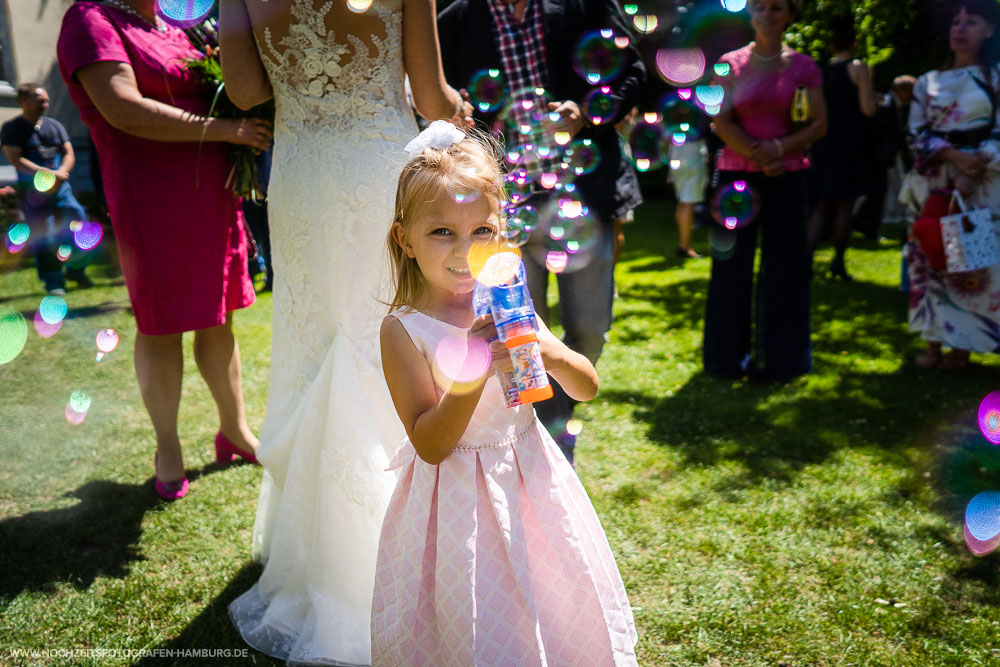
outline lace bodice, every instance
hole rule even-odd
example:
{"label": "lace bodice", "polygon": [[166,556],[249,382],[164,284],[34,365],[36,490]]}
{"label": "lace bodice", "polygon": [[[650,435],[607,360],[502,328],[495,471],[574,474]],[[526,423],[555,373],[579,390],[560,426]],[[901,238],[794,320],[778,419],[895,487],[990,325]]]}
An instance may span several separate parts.
{"label": "lace bodice", "polygon": [[[274,91],[280,120],[313,126],[319,123],[331,130],[360,128],[359,121],[365,121],[370,125],[407,106],[403,85],[402,38],[402,9],[399,0],[375,0],[368,9],[368,20],[354,27],[366,34],[353,34],[349,25],[337,30],[326,28],[335,6],[333,0],[328,0],[316,8],[311,0],[292,0],[290,11],[292,19],[284,36],[275,37],[270,27],[265,28],[257,44]],[[380,26],[380,31],[371,31],[372,24]]]}
{"label": "lace bodice", "polygon": [[[477,449],[508,444],[514,441],[534,424],[535,417],[532,405],[522,405],[511,408],[506,407],[498,378],[493,374],[488,380],[469,424],[457,445],[458,449]],[[438,346],[445,337],[456,337],[464,342],[467,338],[467,330],[436,319],[418,311],[398,312],[394,313],[403,325],[411,339],[427,360],[429,364],[433,364]],[[439,397],[445,390],[435,373],[435,384]]]}

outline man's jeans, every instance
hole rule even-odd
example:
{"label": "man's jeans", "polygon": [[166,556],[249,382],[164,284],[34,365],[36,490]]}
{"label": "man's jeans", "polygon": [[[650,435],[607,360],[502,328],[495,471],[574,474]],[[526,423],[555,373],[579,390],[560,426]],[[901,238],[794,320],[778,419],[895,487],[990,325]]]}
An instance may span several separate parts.
{"label": "man's jeans", "polygon": [[29,241],[34,249],[37,271],[47,291],[65,287],[65,280],[62,263],[55,252],[61,244],[73,248],[67,275],[73,280],[83,277],[83,268],[86,264],[85,253],[74,246],[72,232],[69,227],[70,222],[87,220],[86,211],[75,198],[68,182],[64,182],[54,194],[37,193],[30,185],[22,200],[22,209],[33,238]]}
{"label": "man's jeans", "polygon": [[[614,288],[613,236],[610,225],[595,221],[598,226],[597,237],[589,263],[579,270],[556,274],[559,296],[560,320],[565,332],[562,342],[595,363],[600,355],[611,325]],[[538,316],[549,324],[549,309],[546,299],[549,272],[545,265],[544,230],[540,227],[533,231],[528,243],[522,248],[528,286]],[[566,424],[571,418],[576,401],[567,396],[557,382],[553,381],[553,398],[534,404],[539,417],[571,463],[576,436],[566,431]]]}

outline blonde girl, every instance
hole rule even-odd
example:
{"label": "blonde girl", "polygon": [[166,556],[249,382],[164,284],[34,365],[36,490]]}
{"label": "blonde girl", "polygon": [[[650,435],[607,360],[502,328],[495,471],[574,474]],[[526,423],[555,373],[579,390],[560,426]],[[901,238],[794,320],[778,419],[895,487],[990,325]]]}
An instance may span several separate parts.
{"label": "blonde girl", "polygon": [[[469,136],[449,125],[434,123],[406,147],[412,157],[400,175],[388,247],[396,278],[396,294],[380,331],[384,375],[407,437],[389,465],[401,474],[384,520],[378,554],[372,613],[373,664],[377,665],[515,664],[635,665],[636,630],[621,578],[598,517],[572,468],[527,404],[507,409],[494,370],[512,368],[506,350],[491,340],[497,332],[490,316],[475,318],[471,299],[476,280],[469,257],[496,243],[501,226],[502,179],[493,147],[485,137]],[[541,322],[538,341],[547,371],[576,400],[588,400],[597,393],[598,379],[592,363],[557,340]]]}

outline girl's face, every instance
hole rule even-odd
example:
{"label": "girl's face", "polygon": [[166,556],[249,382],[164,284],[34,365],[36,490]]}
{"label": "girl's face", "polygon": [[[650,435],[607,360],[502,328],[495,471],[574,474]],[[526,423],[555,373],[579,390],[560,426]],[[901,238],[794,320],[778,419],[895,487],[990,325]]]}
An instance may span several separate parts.
{"label": "girl's face", "polygon": [[499,227],[497,216],[493,212],[486,196],[481,194],[473,200],[459,203],[443,191],[431,202],[427,204],[407,229],[397,222],[392,234],[408,256],[415,259],[425,280],[425,285],[432,300],[471,292],[476,284],[469,267],[469,254],[474,245],[484,246],[496,241]]}
{"label": "girl's face", "polygon": [[789,24],[794,21],[794,16],[789,7],[788,0],[752,0],[749,4],[749,11],[751,19],[751,23],[756,35],[773,37],[782,35]]}
{"label": "girl's face", "polygon": [[949,35],[949,45],[954,54],[972,54],[977,61],[983,43],[993,35],[995,26],[987,22],[982,16],[967,13],[964,7],[952,19]]}

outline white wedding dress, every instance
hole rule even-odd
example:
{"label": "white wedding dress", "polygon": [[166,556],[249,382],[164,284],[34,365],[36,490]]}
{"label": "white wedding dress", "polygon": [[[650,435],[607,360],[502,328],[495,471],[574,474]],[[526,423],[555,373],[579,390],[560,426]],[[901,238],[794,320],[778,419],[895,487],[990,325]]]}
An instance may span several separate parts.
{"label": "white wedding dress", "polygon": [[253,555],[265,565],[259,581],[229,606],[230,616],[248,645],[292,663],[370,664],[370,615],[379,532],[396,477],[386,470],[389,458],[405,436],[382,376],[379,349],[379,325],[388,308],[379,302],[391,295],[384,240],[392,219],[396,178],[407,158],[402,148],[418,131],[405,94],[401,38],[402,0],[377,1],[368,9],[385,24],[382,34],[364,39],[326,29],[323,22],[331,3],[314,8],[312,0],[294,0],[289,35],[272,43],[269,32],[258,45],[272,85],[276,104],[273,169],[268,196],[274,270],[274,321],[268,404],[258,457],[265,467],[253,537]]}

